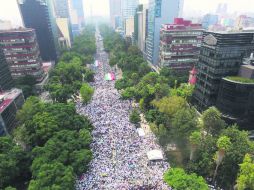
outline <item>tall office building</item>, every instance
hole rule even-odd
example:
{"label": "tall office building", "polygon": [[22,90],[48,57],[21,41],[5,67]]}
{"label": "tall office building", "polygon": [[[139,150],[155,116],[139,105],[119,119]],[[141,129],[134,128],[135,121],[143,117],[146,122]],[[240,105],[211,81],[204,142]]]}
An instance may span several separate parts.
{"label": "tall office building", "polygon": [[58,29],[58,41],[60,48],[67,49],[71,47],[71,44],[73,40],[71,25],[71,23],[69,11],[70,10],[68,0],[54,0],[54,10],[56,18],[56,22]]}
{"label": "tall office building", "polygon": [[40,56],[40,52],[38,46],[34,29],[20,28],[21,29],[16,29],[4,31],[0,31],[0,44],[4,52],[6,60],[9,66],[11,73],[13,79],[17,79],[23,77],[27,75],[31,75],[35,77],[38,82],[42,81],[44,77],[44,73],[42,68],[42,64]]}
{"label": "tall office building", "polygon": [[85,21],[84,19],[83,2],[82,0],[68,0],[69,8],[69,12],[71,21],[71,25],[72,31],[73,36],[76,36],[80,34],[84,25]]}
{"label": "tall office building", "polygon": [[14,85],[13,79],[12,79],[10,71],[8,65],[6,61],[5,56],[1,47],[0,45],[0,92],[4,90],[7,90],[11,89]]}
{"label": "tall office building", "polygon": [[178,17],[181,14],[183,6],[183,0],[149,0],[148,22],[148,36],[146,44],[146,57],[148,61],[152,64],[157,65],[159,60],[159,53],[160,33],[160,29],[162,24],[171,23],[173,23],[174,18]]}
{"label": "tall office building", "polygon": [[148,23],[147,19],[148,13],[148,5],[146,4],[142,4],[138,6],[137,11],[134,18],[135,20],[134,33],[135,43],[144,54],[145,52],[145,43],[147,36],[147,31]]}
{"label": "tall office building", "polygon": [[[121,16],[123,25],[122,28],[123,28],[125,32],[126,31],[126,24],[127,22],[129,26],[130,24],[129,22],[131,18],[133,21],[133,27],[134,25],[134,18],[139,2],[138,0],[121,0]],[[129,30],[129,29],[127,30],[128,32]],[[134,33],[134,30],[133,31]],[[126,33],[125,34],[126,36]]]}
{"label": "tall office building", "polygon": [[35,29],[41,55],[41,56],[44,61],[54,60],[58,59],[57,58],[58,36],[56,23],[55,21],[55,17],[53,9],[52,1],[50,0],[18,0],[21,13],[25,27],[29,28],[33,28]]}
{"label": "tall office building", "polygon": [[110,13],[110,19],[111,25],[115,30],[118,26],[117,18],[118,20],[121,15],[121,0],[111,0],[109,1]]}
{"label": "tall office building", "polygon": [[249,56],[254,49],[254,32],[233,32],[229,33],[223,32],[204,32],[203,37],[203,43],[202,43],[198,62],[197,67],[198,72],[197,77],[197,81],[194,92],[193,96],[197,107],[201,110],[205,109],[216,104],[220,84],[223,77],[230,76],[236,76],[239,70],[245,56]]}
{"label": "tall office building", "polygon": [[53,0],[54,4],[54,8],[56,16],[60,18],[69,18],[69,7],[68,0]]}
{"label": "tall office building", "polygon": [[180,18],[175,18],[174,23],[170,24],[166,24],[162,25],[161,31],[159,65],[161,67],[168,67],[174,70],[186,72],[184,71],[190,71],[197,62],[201,44],[202,38],[202,34],[203,30],[201,24],[193,24],[191,21]]}
{"label": "tall office building", "polygon": [[136,12],[136,8],[138,7],[139,1],[140,0],[121,0],[121,15],[123,20],[128,19],[126,18],[134,17],[134,16]]}

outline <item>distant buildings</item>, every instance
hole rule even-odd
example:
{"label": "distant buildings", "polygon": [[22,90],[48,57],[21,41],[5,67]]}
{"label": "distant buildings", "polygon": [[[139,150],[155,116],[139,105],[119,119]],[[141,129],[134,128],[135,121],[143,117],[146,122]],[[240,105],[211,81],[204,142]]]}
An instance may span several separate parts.
{"label": "distant buildings", "polygon": [[109,0],[110,13],[110,17],[111,27],[112,25],[113,29],[116,29],[122,25],[119,24],[121,24],[119,20],[120,19],[121,21],[121,0]]}
{"label": "distant buildings", "polygon": [[183,6],[183,0],[150,0],[149,2],[148,19],[148,34],[146,42],[146,57],[149,62],[155,65],[158,65],[159,57],[159,53],[160,33],[161,24],[172,23],[174,18],[178,17],[181,14]]}
{"label": "distant buildings", "polygon": [[54,5],[54,9],[55,13],[58,18],[70,18],[69,9],[69,5],[68,0],[53,0]]}
{"label": "distant buildings", "polygon": [[52,1],[48,0],[18,0],[21,13],[25,27],[35,29],[38,42],[41,55],[41,56],[44,61],[55,60],[57,59],[58,49],[58,33],[55,19],[54,14]]}
{"label": "distant buildings", "polygon": [[0,48],[0,92],[2,91],[11,89],[14,85],[14,82],[11,76],[11,74],[9,68],[9,67],[6,61],[5,56],[2,49],[1,50],[1,45]]}
{"label": "distant buildings", "polygon": [[245,29],[249,27],[254,27],[254,18],[246,16],[247,15],[240,15],[240,16],[236,18],[235,24],[235,28],[238,29]]}
{"label": "distant buildings", "polygon": [[21,29],[16,29],[4,31],[0,31],[0,45],[2,46],[5,56],[7,62],[9,66],[13,79],[18,79],[19,77],[23,77],[27,75],[31,75],[35,77],[38,82],[42,81],[44,77],[44,73],[42,69],[42,65],[40,56],[40,52],[38,46],[34,29],[29,29],[19,28]]}
{"label": "distant buildings", "polygon": [[71,21],[71,25],[72,31],[73,36],[76,36],[80,34],[83,28],[85,23],[84,16],[83,4],[83,0],[68,0],[69,8],[69,12]]}
{"label": "distant buildings", "polygon": [[9,91],[0,92],[0,136],[2,136],[10,133],[15,126],[15,119],[17,111],[21,108],[24,102],[24,97],[22,91],[22,90],[17,89],[13,89]]}
{"label": "distant buildings", "polygon": [[142,4],[138,6],[134,19],[135,19],[134,23],[134,33],[135,43],[143,53],[144,55],[146,50],[145,45],[147,44],[145,44],[147,36],[148,20],[148,5],[144,4]]}
{"label": "distant buildings", "polygon": [[56,24],[58,28],[58,41],[60,48],[65,49],[66,49],[70,48],[73,40],[72,32],[70,15],[69,12],[70,10],[68,0],[54,0],[54,10],[56,18]]}
{"label": "distant buildings", "polygon": [[237,75],[243,60],[244,56],[248,56],[254,49],[254,33],[250,32],[234,32],[230,33],[220,32],[204,32],[203,36],[204,38],[200,51],[199,60],[197,66],[198,73],[197,76],[197,81],[194,92],[193,96],[196,104],[199,109],[203,110],[211,106],[216,105],[216,103],[222,78],[228,76],[235,76]]}
{"label": "distant buildings", "polygon": [[219,18],[218,15],[212,14],[207,14],[203,17],[202,24],[203,28],[207,30],[209,27],[209,26],[217,24],[219,22]]}
{"label": "distant buildings", "polygon": [[134,17],[128,17],[130,18],[126,18],[125,21],[125,37],[129,37],[132,38],[134,31]]}
{"label": "distant buildings", "polygon": [[174,70],[181,71],[179,72],[186,71],[190,71],[197,62],[201,44],[202,38],[203,29],[201,24],[194,24],[190,21],[179,18],[175,18],[174,23],[170,24],[163,24],[160,33],[160,46],[159,67],[168,67]]}
{"label": "distant buildings", "polygon": [[[127,37],[131,36],[128,34],[132,31],[133,34],[134,32],[134,18],[139,1],[137,0],[121,0],[121,16],[123,24],[123,27],[122,27],[125,32],[124,36],[125,34],[126,36],[126,32],[128,32]],[[130,28],[130,26],[133,26],[133,28]],[[133,23],[130,23],[131,22]],[[127,24],[129,25],[126,25]]]}

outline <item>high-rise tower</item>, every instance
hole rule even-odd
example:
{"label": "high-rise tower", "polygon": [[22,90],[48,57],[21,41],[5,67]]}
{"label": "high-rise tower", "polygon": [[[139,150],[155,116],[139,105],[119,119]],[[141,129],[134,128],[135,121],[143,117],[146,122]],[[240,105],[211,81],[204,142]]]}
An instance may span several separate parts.
{"label": "high-rise tower", "polygon": [[57,59],[58,36],[56,23],[55,20],[55,16],[54,14],[52,1],[48,0],[18,0],[18,2],[21,13],[25,27],[29,28],[33,28],[35,29],[41,55],[41,56],[44,61],[55,60]]}
{"label": "high-rise tower", "polygon": [[183,7],[183,0],[149,0],[148,22],[148,35],[146,45],[146,57],[148,61],[152,64],[157,65],[159,60],[159,53],[160,33],[160,29],[162,24],[173,23],[174,19],[180,15],[181,15]]}

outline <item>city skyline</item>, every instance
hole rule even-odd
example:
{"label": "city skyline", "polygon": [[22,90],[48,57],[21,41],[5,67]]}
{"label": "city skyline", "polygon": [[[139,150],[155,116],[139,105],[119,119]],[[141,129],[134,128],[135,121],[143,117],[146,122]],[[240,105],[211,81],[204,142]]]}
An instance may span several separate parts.
{"label": "city skyline", "polygon": [[[228,12],[231,13],[237,12],[239,13],[254,13],[252,8],[254,5],[254,0],[252,3],[248,0],[241,0],[241,3],[237,0],[219,0],[209,1],[209,5],[207,0],[203,1],[197,0],[185,0],[184,4],[183,17],[186,17],[202,15],[206,13],[214,13],[219,3],[228,3]],[[7,0],[0,8],[1,13],[0,18],[2,20],[10,20],[14,27],[22,26],[22,22],[19,10],[15,0]],[[91,15],[96,16],[104,16],[109,17],[109,5],[108,0],[84,0],[85,17],[90,17]],[[140,3],[147,3],[149,0],[140,0]]]}

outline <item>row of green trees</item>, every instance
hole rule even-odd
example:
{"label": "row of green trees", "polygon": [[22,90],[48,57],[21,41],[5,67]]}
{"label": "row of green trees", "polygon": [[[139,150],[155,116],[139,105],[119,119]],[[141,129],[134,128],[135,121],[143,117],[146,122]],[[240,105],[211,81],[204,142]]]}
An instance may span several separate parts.
{"label": "row of green trees", "polygon": [[75,189],[75,182],[77,178],[88,169],[88,165],[92,158],[92,153],[90,149],[90,144],[92,141],[91,132],[93,128],[88,118],[83,117],[76,113],[76,109],[74,103],[67,103],[67,100],[71,98],[74,93],[78,92],[81,87],[83,82],[88,82],[93,81],[93,73],[84,66],[93,62],[93,55],[96,51],[94,34],[95,30],[93,27],[87,27],[83,34],[76,39],[72,49],[63,53],[56,67],[50,74],[49,83],[46,88],[48,89],[54,102],[52,104],[43,102],[37,97],[31,96],[27,99],[21,110],[17,114],[17,126],[10,137],[0,137],[0,189],[12,190],[16,188],[33,190],[44,189],[60,189],[66,190]]}
{"label": "row of green trees", "polygon": [[54,103],[54,104],[40,102],[39,98],[32,96],[28,98],[23,107],[17,114],[18,126],[14,131],[13,136],[14,141],[9,137],[0,137],[1,154],[0,159],[0,185],[1,189],[11,184],[17,187],[27,181],[29,184],[28,189],[49,189],[53,188],[60,189],[74,189],[76,176],[80,175],[87,170],[88,164],[92,158],[92,153],[89,146],[92,141],[90,133],[93,127],[87,118],[81,116],[76,113],[75,104]]}
{"label": "row of green trees", "polygon": [[[120,37],[104,27],[104,41],[110,54],[110,63],[113,65],[117,64],[123,71],[123,79],[116,81],[116,88],[121,91],[122,98],[127,99],[132,99],[139,103],[141,111],[145,114],[146,119],[150,122],[152,129],[158,137],[160,143],[165,149],[168,155],[172,156],[167,149],[169,145],[176,144],[179,151],[178,158],[175,162],[171,162],[171,165],[182,166],[188,174],[195,173],[209,180],[215,184],[226,189],[231,189],[235,185],[238,175],[241,180],[240,168],[239,166],[243,161],[245,155],[254,152],[254,145],[248,138],[247,132],[239,130],[236,125],[228,126],[223,120],[221,114],[216,108],[212,107],[205,111],[200,115],[189,103],[194,87],[184,83],[186,79],[168,68],[163,68],[159,74],[150,71],[147,64],[136,47],[129,46]],[[134,123],[139,120],[134,117],[138,114],[133,114],[132,118]],[[183,189],[181,188],[171,185],[177,189]],[[109,43],[112,38],[113,44]]]}
{"label": "row of green trees", "polygon": [[71,99],[73,94],[78,93],[81,87],[83,82],[92,82],[94,79],[94,73],[89,69],[85,65],[93,63],[94,59],[94,54],[96,53],[95,36],[95,28],[91,26],[88,26],[81,35],[75,38],[73,46],[71,50],[64,52],[54,70],[50,74],[49,81],[46,88],[50,93],[52,99],[56,102],[66,103],[70,99]]}

